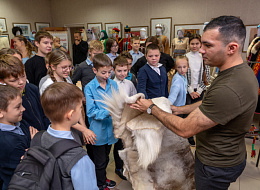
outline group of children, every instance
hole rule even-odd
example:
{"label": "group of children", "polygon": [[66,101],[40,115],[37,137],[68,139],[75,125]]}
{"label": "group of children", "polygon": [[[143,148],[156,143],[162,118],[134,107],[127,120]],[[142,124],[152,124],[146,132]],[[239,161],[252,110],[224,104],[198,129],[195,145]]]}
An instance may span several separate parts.
{"label": "group of children", "polygon": [[[187,56],[177,57],[175,67],[177,71],[172,81],[170,93],[168,93],[168,80],[166,68],[159,62],[161,53],[158,45],[153,43],[147,45],[145,56],[147,63],[138,71],[137,78],[130,71],[133,62],[143,55],[139,52],[140,42],[139,38],[132,38],[131,42],[133,49],[131,53],[125,52],[117,55],[118,45],[116,40],[108,39],[106,44],[107,54],[102,53],[104,49],[103,44],[95,39],[89,43],[89,57],[77,66],[71,78],[69,76],[73,66],[70,56],[62,50],[52,50],[52,36],[47,32],[40,31],[35,36],[35,44],[38,50],[37,54],[26,62],[25,67],[21,61],[22,57],[18,51],[10,50],[0,50],[0,83],[5,84],[0,86],[0,181],[3,189],[7,189],[11,177],[22,156],[27,149],[34,134],[40,130],[47,130],[48,140],[57,141],[62,138],[69,139],[76,139],[71,131],[71,126],[82,133],[87,143],[92,145],[87,146],[88,155],[79,150],[70,155],[82,155],[80,159],[73,165],[69,174],[71,178],[71,186],[75,189],[97,189],[104,190],[115,187],[116,183],[106,178],[106,170],[109,160],[109,154],[113,143],[114,145],[114,155],[116,166],[115,171],[121,178],[126,179],[123,175],[123,162],[118,155],[118,150],[123,149],[122,140],[114,138],[112,120],[102,101],[102,94],[111,96],[113,90],[118,91],[118,88],[123,88],[129,97],[139,92],[144,93],[146,98],[167,97],[173,105],[180,106],[185,105],[187,89],[192,99],[201,97],[205,86],[200,84],[204,82],[205,68],[203,61],[199,62],[199,58],[194,61],[195,66],[189,73],[189,64],[194,59]],[[196,54],[201,44],[199,35],[190,41],[190,45],[199,40],[198,48],[191,48],[192,53]],[[82,86],[82,91],[75,85],[80,79]],[[82,116],[82,107],[85,107],[86,122]],[[198,79],[198,83],[192,83]],[[190,72],[191,77],[187,76]],[[28,76],[29,82],[27,80],[26,75]]]}

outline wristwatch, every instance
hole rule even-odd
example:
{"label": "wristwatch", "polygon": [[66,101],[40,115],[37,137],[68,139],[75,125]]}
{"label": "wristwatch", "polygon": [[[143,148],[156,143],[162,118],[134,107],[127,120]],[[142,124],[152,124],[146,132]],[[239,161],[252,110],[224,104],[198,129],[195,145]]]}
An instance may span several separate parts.
{"label": "wristwatch", "polygon": [[153,113],[151,113],[153,105],[154,107],[155,105],[156,104],[151,104],[147,109],[147,113],[151,115]]}

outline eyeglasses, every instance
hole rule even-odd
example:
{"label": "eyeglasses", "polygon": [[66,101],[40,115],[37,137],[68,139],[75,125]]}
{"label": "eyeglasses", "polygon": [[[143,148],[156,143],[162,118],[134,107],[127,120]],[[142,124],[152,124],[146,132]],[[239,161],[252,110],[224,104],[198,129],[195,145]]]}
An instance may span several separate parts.
{"label": "eyeglasses", "polygon": [[66,66],[64,67],[59,67],[63,70],[61,71],[73,70],[74,68],[74,66]]}
{"label": "eyeglasses", "polygon": [[118,45],[112,45],[112,47],[118,47]]}

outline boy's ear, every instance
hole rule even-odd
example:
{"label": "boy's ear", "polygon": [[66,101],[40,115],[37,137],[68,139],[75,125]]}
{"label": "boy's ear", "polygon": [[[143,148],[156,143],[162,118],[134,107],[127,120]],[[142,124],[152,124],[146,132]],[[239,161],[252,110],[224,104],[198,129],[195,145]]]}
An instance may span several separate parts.
{"label": "boy's ear", "polygon": [[113,66],[112,69],[115,74],[115,70]]}
{"label": "boy's ear", "polygon": [[0,79],[0,83],[4,84],[5,83],[4,80]]}
{"label": "boy's ear", "polygon": [[3,112],[4,111],[0,110],[0,119],[2,119],[4,117]]}
{"label": "boy's ear", "polygon": [[96,75],[97,72],[97,69],[93,67],[93,71]]}
{"label": "boy's ear", "polygon": [[132,46],[132,42],[130,42],[130,46]]}
{"label": "boy's ear", "polygon": [[70,111],[66,113],[66,118],[69,120],[73,119],[72,118],[72,117],[74,110],[70,110]]}
{"label": "boy's ear", "polygon": [[36,41],[34,42],[37,47],[39,46],[39,42]]}

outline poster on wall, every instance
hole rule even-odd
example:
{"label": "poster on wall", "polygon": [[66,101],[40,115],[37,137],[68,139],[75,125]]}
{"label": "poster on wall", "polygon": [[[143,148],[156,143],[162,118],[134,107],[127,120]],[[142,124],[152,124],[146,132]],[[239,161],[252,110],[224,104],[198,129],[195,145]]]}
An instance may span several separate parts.
{"label": "poster on wall", "polygon": [[140,37],[140,29],[145,28],[146,30],[147,36],[149,36],[149,27],[147,26],[130,26],[131,30],[132,36],[135,36]]}
{"label": "poster on wall", "polygon": [[113,29],[114,28],[118,28],[120,31],[118,37],[122,38],[122,33],[121,22],[116,22],[112,23],[105,23],[105,29],[107,33],[108,37],[112,37]]}
{"label": "poster on wall", "polygon": [[172,24],[172,17],[166,17],[164,18],[151,18],[150,23],[150,32],[151,36],[155,36],[156,34],[156,30],[155,26],[158,24],[161,24],[162,26],[162,35],[168,36],[166,37],[168,38],[170,43],[169,42],[169,46],[171,44],[171,40]]}
{"label": "poster on wall", "polygon": [[198,23],[200,24],[180,24],[174,25],[174,38],[177,38],[178,37],[177,32],[178,30],[182,30],[184,33],[184,37],[189,37],[195,34],[199,34],[201,35],[203,34],[203,30],[204,24],[202,23]]}
{"label": "poster on wall", "polygon": [[68,35],[67,31],[47,31],[52,35],[60,38],[60,44],[65,47],[66,47],[67,51],[69,49],[68,44]]}
{"label": "poster on wall", "polygon": [[22,29],[23,35],[24,36],[28,36],[28,38],[31,34],[31,24],[29,23],[13,23],[14,28],[16,25],[16,27],[20,27]]}
{"label": "poster on wall", "polygon": [[1,28],[2,32],[6,33],[4,32],[8,32],[7,31],[6,19],[2,17],[0,17],[0,30]]}
{"label": "poster on wall", "polygon": [[99,39],[100,37],[101,32],[102,28],[102,23],[100,22],[98,23],[87,23],[87,29],[91,29],[94,34],[96,39]]}
{"label": "poster on wall", "polygon": [[254,25],[248,25],[244,26],[246,27],[246,36],[243,48],[243,52],[246,53],[250,44],[252,41],[257,35],[257,27],[258,25],[256,24]]}
{"label": "poster on wall", "polygon": [[35,22],[35,28],[37,32],[44,29],[44,28],[49,27],[50,27],[50,23],[39,22]]}

